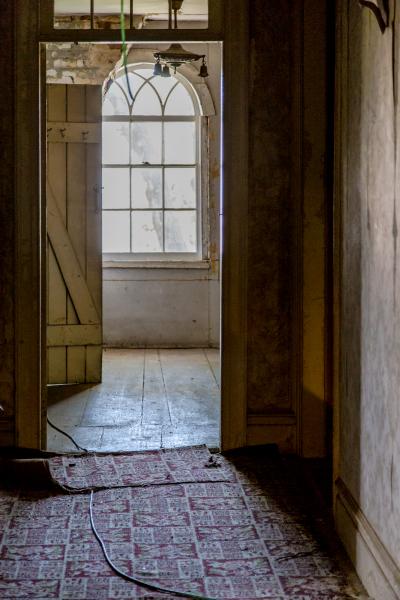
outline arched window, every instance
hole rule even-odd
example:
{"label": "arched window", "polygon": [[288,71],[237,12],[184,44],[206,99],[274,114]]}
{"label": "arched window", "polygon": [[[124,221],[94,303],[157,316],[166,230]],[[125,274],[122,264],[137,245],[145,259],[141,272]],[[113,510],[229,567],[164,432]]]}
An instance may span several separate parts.
{"label": "arched window", "polygon": [[199,119],[200,110],[196,95],[190,83],[179,74],[168,77],[153,76],[153,65],[143,64],[129,67],[129,82],[133,101],[129,92],[124,70],[120,70],[105,96],[103,106],[103,253],[127,254],[140,258],[197,258],[201,252]]}

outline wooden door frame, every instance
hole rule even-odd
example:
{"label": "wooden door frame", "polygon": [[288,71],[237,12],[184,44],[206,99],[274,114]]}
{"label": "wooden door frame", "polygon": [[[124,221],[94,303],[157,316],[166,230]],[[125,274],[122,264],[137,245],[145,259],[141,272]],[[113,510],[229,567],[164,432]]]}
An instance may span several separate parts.
{"label": "wooden door frame", "polygon": [[333,405],[333,510],[335,519],[337,519],[337,506],[336,499],[338,492],[337,484],[341,474],[341,405],[343,396],[342,349],[342,283],[343,261],[343,207],[346,202],[347,190],[347,163],[343,159],[343,150],[347,144],[347,82],[348,46],[346,20],[347,0],[339,0],[336,4],[335,51],[335,72],[334,155],[334,212],[333,235],[333,361],[332,369],[333,373],[332,389]]}
{"label": "wooden door frame", "polygon": [[[45,414],[46,404],[46,224],[45,169],[46,158],[45,89],[45,62],[43,42],[67,40],[72,31],[59,30],[43,35],[43,22],[50,23],[43,5],[51,6],[48,0],[28,3],[24,0],[16,0],[15,40],[16,45],[15,154],[16,212],[15,236],[16,240],[16,283],[15,312],[16,344],[15,348],[16,422],[15,444],[20,447],[45,448],[46,442]],[[247,242],[248,198],[248,115],[249,48],[248,0],[231,0],[224,13],[224,22],[219,32],[210,30],[194,30],[193,41],[223,41],[223,152],[222,235],[223,240],[221,284],[222,288],[221,350],[222,390],[221,445],[224,450],[246,445],[247,430]],[[171,33],[165,30],[135,30],[127,32],[128,41],[170,41]],[[80,30],[78,36],[80,41],[103,41],[111,33],[100,30],[86,31]],[[186,32],[180,31],[177,37],[184,40],[188,37]]]}

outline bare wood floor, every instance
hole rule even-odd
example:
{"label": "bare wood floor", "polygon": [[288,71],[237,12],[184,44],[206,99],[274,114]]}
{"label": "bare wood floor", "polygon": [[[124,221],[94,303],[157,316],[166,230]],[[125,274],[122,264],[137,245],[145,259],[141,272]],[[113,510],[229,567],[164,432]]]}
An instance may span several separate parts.
{"label": "bare wood floor", "polygon": [[[166,448],[200,444],[206,444],[210,447],[219,447],[220,399],[219,349],[160,350],[154,349],[122,350],[108,349],[103,352],[103,383],[96,385],[48,386],[48,417],[54,424],[74,437],[78,443],[87,449],[101,451],[140,450]],[[48,426],[48,451],[74,451],[74,444]]]}

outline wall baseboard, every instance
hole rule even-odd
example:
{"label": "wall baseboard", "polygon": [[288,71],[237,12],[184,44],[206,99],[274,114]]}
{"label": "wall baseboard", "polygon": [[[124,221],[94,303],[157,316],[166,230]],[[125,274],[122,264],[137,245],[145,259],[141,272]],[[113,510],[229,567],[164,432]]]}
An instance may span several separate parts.
{"label": "wall baseboard", "polygon": [[381,541],[344,482],[339,478],[335,485],[335,516],[336,526],[339,536],[343,543],[360,579],[370,596],[376,600],[400,600],[400,570]]}
{"label": "wall baseboard", "polygon": [[291,453],[295,452],[296,446],[296,417],[292,414],[279,414],[275,415],[249,415],[247,421],[247,445],[277,444],[281,453]]}
{"label": "wall baseboard", "polygon": [[0,447],[9,446],[13,446],[15,442],[14,435],[14,431],[15,427],[14,418],[10,417],[0,417]]}

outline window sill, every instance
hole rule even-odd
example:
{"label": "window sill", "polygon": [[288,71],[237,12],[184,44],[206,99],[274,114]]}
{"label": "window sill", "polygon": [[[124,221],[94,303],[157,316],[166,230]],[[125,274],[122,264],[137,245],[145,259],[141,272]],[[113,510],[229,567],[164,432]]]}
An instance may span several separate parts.
{"label": "window sill", "polygon": [[165,260],[161,261],[147,260],[112,260],[108,259],[103,261],[103,269],[201,269],[208,270],[210,267],[210,261],[206,260],[182,261],[176,260]]}

